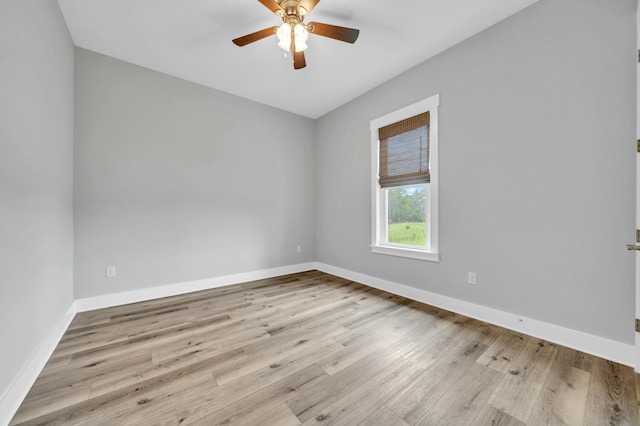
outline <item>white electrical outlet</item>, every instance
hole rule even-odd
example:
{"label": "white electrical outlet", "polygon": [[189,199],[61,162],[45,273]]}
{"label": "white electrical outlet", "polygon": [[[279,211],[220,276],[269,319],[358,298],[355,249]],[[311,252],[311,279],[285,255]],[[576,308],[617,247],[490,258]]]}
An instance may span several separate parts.
{"label": "white electrical outlet", "polygon": [[106,278],[112,278],[116,276],[116,270],[115,266],[106,266],[105,271]]}
{"label": "white electrical outlet", "polygon": [[301,246],[297,246],[297,253],[301,253],[302,249],[302,248]]}
{"label": "white electrical outlet", "polygon": [[477,280],[476,273],[474,272],[468,272],[468,278],[467,280],[468,284],[472,285],[476,285],[477,284]]}

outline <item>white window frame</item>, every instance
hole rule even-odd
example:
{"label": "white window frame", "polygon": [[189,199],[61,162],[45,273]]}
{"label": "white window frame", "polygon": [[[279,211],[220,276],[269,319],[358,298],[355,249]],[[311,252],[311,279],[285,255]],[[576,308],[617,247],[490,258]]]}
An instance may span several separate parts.
{"label": "white window frame", "polygon": [[[372,189],[372,219],[371,232],[372,238],[371,249],[373,253],[437,262],[441,261],[438,246],[438,109],[440,102],[439,93],[428,98],[373,120],[370,124],[371,137]],[[430,181],[427,185],[426,196],[426,223],[427,235],[426,246],[422,247],[391,243],[387,242],[387,211],[386,188],[381,188],[378,182],[379,170],[379,150],[378,129],[420,114],[429,112],[429,161]]]}

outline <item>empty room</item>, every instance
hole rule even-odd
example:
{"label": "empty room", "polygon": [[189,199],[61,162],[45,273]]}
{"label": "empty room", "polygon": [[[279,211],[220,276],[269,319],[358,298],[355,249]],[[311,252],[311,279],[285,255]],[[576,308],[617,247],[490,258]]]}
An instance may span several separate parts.
{"label": "empty room", "polygon": [[0,426],[9,425],[640,425],[640,289],[639,124],[637,87],[639,62],[637,0],[411,0],[404,2],[347,0],[0,0]]}

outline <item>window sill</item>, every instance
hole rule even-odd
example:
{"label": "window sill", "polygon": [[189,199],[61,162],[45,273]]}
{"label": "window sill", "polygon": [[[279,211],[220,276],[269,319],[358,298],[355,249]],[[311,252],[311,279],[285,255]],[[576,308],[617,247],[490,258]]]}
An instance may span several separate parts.
{"label": "window sill", "polygon": [[386,246],[376,245],[370,245],[372,253],[396,256],[414,259],[435,262],[440,262],[440,257],[439,253],[422,250],[411,249],[407,248]]}

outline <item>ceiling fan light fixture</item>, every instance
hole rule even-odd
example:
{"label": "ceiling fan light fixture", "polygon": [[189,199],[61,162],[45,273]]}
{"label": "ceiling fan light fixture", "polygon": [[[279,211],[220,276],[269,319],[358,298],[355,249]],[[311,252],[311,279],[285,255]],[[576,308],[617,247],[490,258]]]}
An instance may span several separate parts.
{"label": "ceiling fan light fixture", "polygon": [[276,35],[279,41],[278,44],[279,47],[286,51],[290,51],[291,37],[291,27],[289,23],[285,23],[280,26],[276,32]]}
{"label": "ceiling fan light fixture", "polygon": [[309,34],[306,28],[301,24],[296,24],[294,28],[295,42],[295,48],[296,52],[300,52],[306,50],[308,47],[306,43],[309,37]]}
{"label": "ceiling fan light fixture", "polygon": [[[277,37],[279,41],[278,46],[286,52],[291,52],[291,46],[292,24],[288,23],[285,23],[280,26],[276,32]],[[293,33],[295,38],[295,52],[302,52],[308,48],[306,42],[309,38],[309,34],[303,24],[296,24],[293,29]]]}

